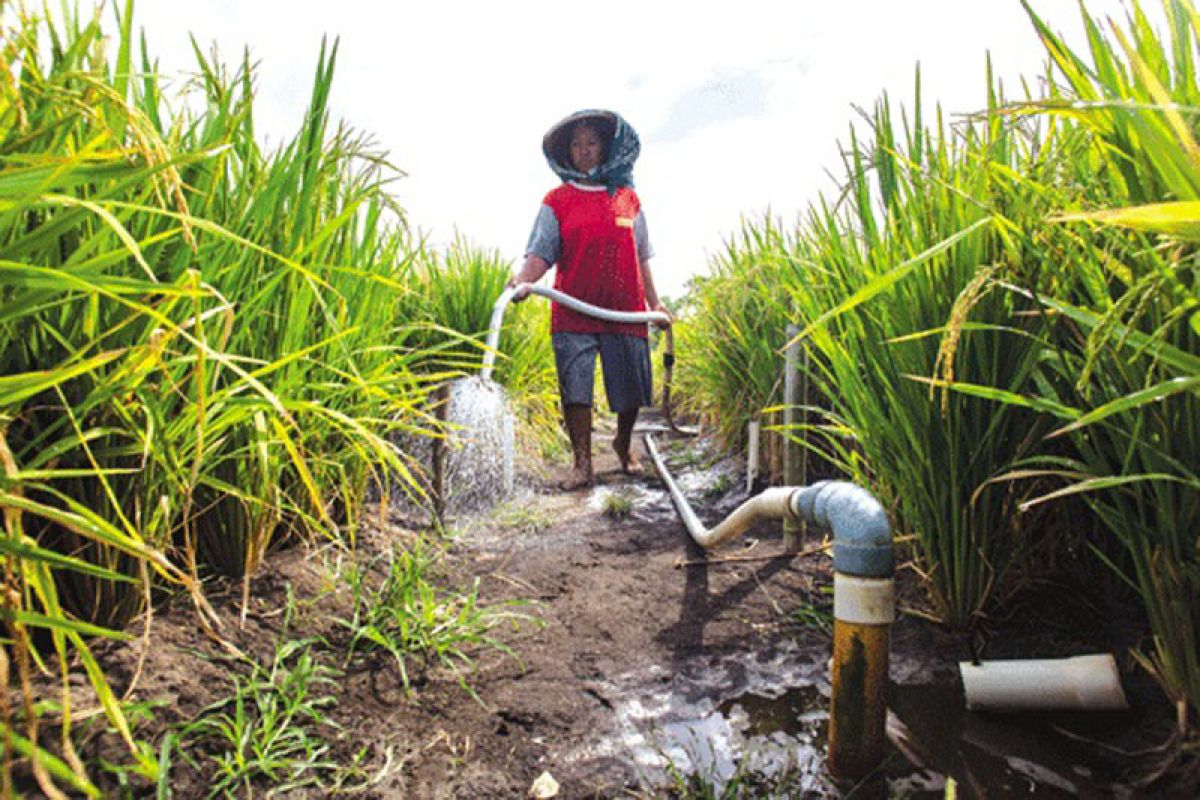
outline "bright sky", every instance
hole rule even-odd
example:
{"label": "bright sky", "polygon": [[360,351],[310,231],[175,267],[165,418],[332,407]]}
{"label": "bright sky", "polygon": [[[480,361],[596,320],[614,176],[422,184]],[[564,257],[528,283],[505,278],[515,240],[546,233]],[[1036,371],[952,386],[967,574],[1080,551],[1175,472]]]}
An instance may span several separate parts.
{"label": "bright sky", "polygon": [[[789,221],[832,184],[826,172],[840,168],[838,142],[846,140],[856,105],[869,107],[885,88],[896,99],[910,102],[915,65],[920,61],[925,95],[953,115],[983,106],[985,54],[989,51],[1010,97],[1021,95],[1016,76],[1039,76],[1045,55],[1018,0],[795,0],[723,2],[659,0],[630,4],[464,0],[187,0],[138,0],[134,18],[165,73],[180,75],[193,67],[188,31],[207,49],[216,42],[226,63],[237,62],[246,46],[258,63],[257,127],[276,145],[297,129],[306,104],[322,35],[341,38],[332,99],[334,115],[371,134],[409,176],[393,186],[411,221],[437,245],[452,240],[456,230],[475,244],[519,260],[541,197],[558,182],[540,155],[541,136],[553,122],[580,108],[617,109],[640,134],[643,150],[634,175],[656,254],[653,265],[660,293],[675,297],[746,217],[771,212]],[[1033,0],[1052,27],[1078,42],[1077,0]],[[1123,15],[1119,0],[1089,0],[1093,16]]]}

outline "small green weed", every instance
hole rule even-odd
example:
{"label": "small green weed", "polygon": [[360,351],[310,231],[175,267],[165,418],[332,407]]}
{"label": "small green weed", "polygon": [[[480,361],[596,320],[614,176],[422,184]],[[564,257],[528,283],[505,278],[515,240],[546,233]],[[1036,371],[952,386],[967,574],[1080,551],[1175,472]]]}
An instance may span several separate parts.
{"label": "small green weed", "polygon": [[713,499],[724,495],[733,487],[733,479],[729,473],[722,473],[707,487],[703,491],[703,497],[706,499]]}
{"label": "small green weed", "polygon": [[603,512],[605,515],[615,519],[625,519],[631,514],[633,506],[633,500],[628,494],[621,492],[611,492],[604,497],[603,504]]}
{"label": "small green weed", "polygon": [[[325,716],[325,709],[337,703],[329,688],[336,686],[340,672],[319,662],[313,651],[320,640],[311,638],[295,640],[287,638],[296,604],[289,588],[282,628],[269,667],[251,659],[228,659],[234,665],[248,666],[248,675],[234,677],[234,694],[204,708],[191,723],[183,726],[163,739],[157,764],[158,796],[166,798],[172,752],[176,750],[192,768],[206,772],[210,782],[208,797],[229,796],[239,792],[252,797],[256,784],[269,783],[273,794],[309,787],[327,791],[339,787],[358,773],[356,765],[341,766],[328,758],[330,746],[324,735],[339,727]],[[203,766],[193,754],[198,751],[208,754]]]}
{"label": "small green weed", "polygon": [[803,626],[818,630],[828,635],[833,633],[833,615],[825,608],[821,608],[814,604],[802,602],[796,609],[794,613],[797,621]]}
{"label": "small green weed", "polygon": [[516,626],[535,618],[512,611],[509,607],[521,602],[510,602],[498,607],[483,607],[478,599],[479,579],[465,592],[440,590],[427,577],[437,558],[420,539],[409,549],[395,548],[391,554],[386,575],[376,588],[367,586],[370,569],[355,568],[345,573],[353,598],[352,618],[336,620],[351,633],[346,658],[347,664],[360,651],[378,649],[391,655],[397,666],[404,689],[411,694],[413,661],[421,671],[436,663],[446,667],[456,676],[464,690],[479,699],[466,680],[463,668],[474,669],[474,662],[468,651],[481,647],[497,649],[519,661],[514,651],[489,633],[498,625],[506,622]]}
{"label": "small green weed", "polygon": [[671,454],[670,458],[671,466],[678,469],[683,468],[701,468],[707,465],[708,456],[699,449],[691,448],[685,448]]}
{"label": "small green weed", "polygon": [[700,442],[685,440],[666,443],[664,457],[670,467],[674,469],[689,469],[704,470],[713,466],[724,456],[720,451],[711,449]]}
{"label": "small green weed", "polygon": [[832,636],[833,626],[832,604],[833,600],[833,588],[830,583],[813,587],[816,595],[801,600],[793,613],[798,623],[803,626],[813,628]]}
{"label": "small green weed", "polygon": [[[202,768],[187,752],[198,747],[209,751],[210,782],[209,798],[244,791],[250,797],[256,782],[268,781],[276,793],[322,785],[325,779],[332,778],[342,769],[328,758],[329,744],[322,735],[322,729],[336,727],[325,715],[324,709],[334,704],[334,696],[323,691],[336,684],[338,671],[320,664],[311,651],[312,640],[279,641],[270,667],[251,661],[249,676],[235,678],[234,694],[205,708],[192,723],[180,730],[178,742],[183,755],[195,769]],[[164,742],[164,755],[169,752],[170,742]]]}
{"label": "small green weed", "polygon": [[[725,780],[702,771],[685,771],[669,759],[666,770],[672,786],[667,787],[665,796],[676,800],[749,800],[766,797],[792,797],[797,795],[799,776],[794,764],[782,764],[768,776],[749,766],[749,759],[744,758],[738,762],[734,774]],[[653,797],[661,797],[665,795],[656,792]]]}
{"label": "small green weed", "polygon": [[505,528],[511,528],[525,534],[536,534],[548,528],[553,520],[548,510],[535,507],[525,504],[518,505],[514,504],[504,508],[495,515],[494,520],[497,524]]}
{"label": "small green weed", "polygon": [[554,429],[552,433],[544,436],[540,443],[539,451],[543,460],[555,463],[566,463],[571,453],[569,441],[565,435]]}
{"label": "small green weed", "polygon": [[[141,738],[143,727],[153,721],[156,709],[168,704],[164,701],[117,701],[132,736],[133,750],[121,745],[105,747],[123,737],[107,715],[86,716],[70,729],[71,759],[82,757],[83,771],[77,771],[59,750],[39,749],[38,757],[42,767],[57,784],[70,787],[74,792],[71,796],[96,797],[118,796],[122,797],[143,796],[148,786],[164,785],[166,778],[155,755],[153,744]],[[18,784],[36,782],[29,764],[29,757],[35,748],[18,731],[25,729],[25,720],[18,717],[12,727],[4,727],[4,735],[12,744]],[[61,726],[65,709],[59,700],[46,698],[34,704],[31,709],[41,727]],[[0,754],[4,754],[5,747],[0,744]],[[121,761],[111,760],[109,753]]]}
{"label": "small green weed", "polygon": [[[122,797],[133,796],[148,785],[155,785],[158,796],[167,797],[163,793],[169,785],[171,749],[174,745],[172,737],[168,736],[157,755],[152,743],[138,738],[134,740],[136,750],[131,763],[117,763],[101,757],[98,765],[116,785],[114,792],[111,788],[107,790],[110,795],[115,793]],[[158,708],[168,704],[164,701],[123,702],[122,707],[127,720],[135,733],[140,726],[153,721]],[[116,731],[107,723],[105,734],[115,735]]]}

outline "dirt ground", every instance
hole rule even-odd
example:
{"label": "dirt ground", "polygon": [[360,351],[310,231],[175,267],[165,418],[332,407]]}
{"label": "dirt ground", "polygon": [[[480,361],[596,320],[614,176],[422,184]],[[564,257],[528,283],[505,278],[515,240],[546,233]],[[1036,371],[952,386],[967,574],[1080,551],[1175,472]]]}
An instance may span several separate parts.
{"label": "dirt ground", "polygon": [[[447,586],[469,587],[477,580],[482,603],[530,601],[512,609],[530,616],[522,625],[494,630],[516,657],[491,647],[471,652],[476,668],[465,676],[474,698],[446,668],[414,669],[411,695],[389,657],[355,658],[326,690],[337,700],[327,708],[331,760],[361,767],[343,786],[362,798],[525,798],[542,772],[551,773],[561,798],[679,796],[684,779],[671,774],[672,753],[712,746],[711,759],[693,752],[692,768],[721,763],[717,735],[685,744],[678,708],[692,708],[696,720],[723,710],[737,718],[730,700],[816,687],[796,715],[808,720],[808,730],[759,737],[808,752],[808,761],[793,761],[789,796],[943,796],[935,771],[947,758],[937,744],[968,765],[959,785],[1000,796],[1106,796],[1129,763],[1087,743],[1091,736],[1122,747],[1157,741],[1169,716],[1149,683],[1129,669],[1134,711],[1100,720],[1055,720],[1055,726],[1087,733],[1042,742],[1050,727],[1040,722],[978,724],[940,709],[955,686],[956,662],[969,656],[972,643],[906,613],[893,629],[892,681],[903,732],[926,744],[909,747],[911,757],[934,760],[922,769],[893,752],[886,772],[921,779],[838,787],[824,776],[822,751],[830,638],[822,624],[830,608],[830,560],[823,555],[764,558],[780,554],[779,532],[769,525],[706,557],[690,540],[653,473],[622,475],[601,431],[597,490],[562,494],[536,475],[526,493],[491,513],[453,521],[438,575]],[[330,545],[291,548],[274,554],[256,579],[243,625],[239,587],[213,585],[209,598],[225,622],[222,635],[234,647],[268,665],[280,638],[323,637],[320,660],[340,669],[347,634],[334,620],[350,616],[349,589],[334,577],[352,558],[364,563],[419,535],[404,519],[375,519],[365,527],[353,556]],[[133,697],[155,707],[153,719],[141,723],[136,733],[150,742],[232,692],[231,669],[216,641],[199,630],[187,598],[176,598],[154,615],[148,638],[96,647],[119,693],[137,676]],[[1029,636],[1030,619],[1046,619],[1036,598],[993,632],[986,656],[1045,657],[1110,649],[1136,623],[1082,602],[1065,609],[1049,634]],[[697,511],[712,524],[746,497],[736,466],[689,440],[673,444],[678,479],[698,493]],[[204,797],[212,767],[175,758],[171,780],[175,797]],[[1022,748],[1061,750],[1065,766],[1012,771]],[[913,573],[901,570],[901,607],[920,606]],[[1004,763],[982,768],[953,743],[961,739]],[[328,787],[291,790],[287,796],[326,797],[334,792]],[[634,498],[628,515],[616,515],[612,495]]]}

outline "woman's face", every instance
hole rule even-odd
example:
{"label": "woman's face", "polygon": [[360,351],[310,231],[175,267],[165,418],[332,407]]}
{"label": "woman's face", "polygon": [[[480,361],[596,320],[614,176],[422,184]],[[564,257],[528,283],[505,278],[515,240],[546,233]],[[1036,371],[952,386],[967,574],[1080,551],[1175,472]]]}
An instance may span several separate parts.
{"label": "woman's face", "polygon": [[596,129],[589,125],[582,124],[575,127],[570,140],[570,155],[573,167],[578,171],[586,174],[602,163],[604,155],[604,146],[602,138]]}

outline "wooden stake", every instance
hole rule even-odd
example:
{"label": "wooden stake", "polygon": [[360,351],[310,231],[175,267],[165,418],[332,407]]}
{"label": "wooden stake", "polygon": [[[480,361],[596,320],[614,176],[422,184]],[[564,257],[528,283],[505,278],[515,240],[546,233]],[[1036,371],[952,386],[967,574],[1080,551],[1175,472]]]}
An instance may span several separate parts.
{"label": "wooden stake", "polygon": [[[799,343],[794,341],[799,333],[799,326],[790,323],[786,328],[785,335],[788,343],[785,349],[784,384],[784,425],[787,432],[784,442],[784,472],[783,485],[793,487],[802,487],[801,463],[798,445],[791,438],[796,421],[797,409],[800,404],[799,381]],[[801,524],[785,518],[783,525],[783,545],[785,550],[794,551],[798,548],[797,533],[803,531]]]}

